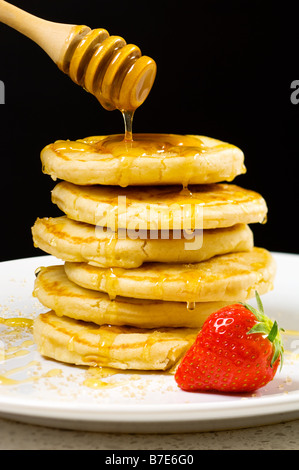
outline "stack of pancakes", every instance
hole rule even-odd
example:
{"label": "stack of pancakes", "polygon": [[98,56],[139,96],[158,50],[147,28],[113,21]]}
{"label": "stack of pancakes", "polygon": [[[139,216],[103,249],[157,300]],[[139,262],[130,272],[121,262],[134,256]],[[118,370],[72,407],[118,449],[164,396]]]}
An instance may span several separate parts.
{"label": "stack of pancakes", "polygon": [[275,267],[271,254],[266,249],[254,247],[253,234],[248,224],[266,221],[267,208],[264,198],[255,192],[230,183],[238,175],[245,172],[243,152],[233,145],[201,136],[149,135],[134,135],[134,143],[125,143],[122,136],[94,137],[73,142],[58,141],[45,147],[41,155],[44,172],[59,180],[52,192],[52,201],[65,213],[61,217],[37,219],[32,229],[34,245],[65,262],[56,266],[40,268],[35,283],[34,294],[49,311],[35,319],[34,337],[41,354],[66,363],[90,366],[105,366],[122,369],[166,370],[174,366],[190,346],[208,315],[225,305],[252,298],[256,290],[262,295],[272,289]]}

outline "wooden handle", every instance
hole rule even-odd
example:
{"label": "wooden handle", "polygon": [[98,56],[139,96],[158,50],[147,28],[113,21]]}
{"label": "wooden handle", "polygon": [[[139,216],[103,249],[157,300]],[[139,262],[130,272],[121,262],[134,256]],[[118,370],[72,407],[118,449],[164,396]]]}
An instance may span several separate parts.
{"label": "wooden handle", "polygon": [[51,58],[58,66],[70,42],[70,37],[74,36],[75,30],[77,33],[78,26],[69,24],[57,23],[45,20],[28,13],[19,8],[12,5],[3,0],[0,0],[0,21],[18,31],[31,39],[39,45]]}
{"label": "wooden handle", "polygon": [[45,20],[28,13],[4,1],[0,0],[0,21],[13,28],[33,40],[44,50],[63,72],[69,75],[75,83],[84,86],[86,90],[94,94],[105,109],[119,109],[123,111],[133,111],[144,102],[153,84],[156,73],[156,64],[152,59],[146,56],[142,56],[139,48],[133,45],[127,45],[123,39],[116,36],[110,36],[106,30],[100,29],[92,30],[84,25],[77,25],[58,23]]}

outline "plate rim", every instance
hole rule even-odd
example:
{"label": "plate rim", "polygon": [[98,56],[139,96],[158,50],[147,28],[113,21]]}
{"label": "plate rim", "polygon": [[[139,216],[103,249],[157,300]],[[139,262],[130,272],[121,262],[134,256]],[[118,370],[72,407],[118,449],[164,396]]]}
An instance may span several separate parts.
{"label": "plate rim", "polygon": [[109,422],[155,422],[161,420],[169,422],[207,420],[217,418],[217,420],[274,415],[291,412],[299,411],[299,390],[278,395],[262,397],[251,397],[245,400],[240,399],[237,401],[223,402],[164,404],[148,404],[118,405],[106,404],[102,405],[81,403],[76,407],[67,402],[52,402],[28,403],[27,399],[16,400],[12,397],[1,397],[0,412],[26,416],[59,419],[66,419],[70,421],[81,419],[98,422]]}
{"label": "plate rim", "polygon": [[[25,395],[17,397],[13,396],[0,395],[0,415],[21,416],[31,418],[40,418],[44,420],[49,420],[53,419],[64,420],[70,423],[78,420],[101,424],[106,423],[156,423],[161,422],[168,423],[205,422],[209,420],[222,421],[226,419],[236,419],[283,415],[287,413],[295,413],[299,411],[299,389],[288,392],[281,392],[274,395],[259,396],[255,397],[236,394],[236,400],[224,400],[196,403],[138,404],[86,403],[76,402],[72,403],[65,401],[36,400]],[[0,264],[0,272],[3,264],[21,263],[38,263],[55,261],[57,264],[63,262],[51,255],[44,255],[1,261]],[[299,262],[299,254],[284,252],[270,252],[275,258],[291,258]],[[183,392],[188,397],[189,392]],[[232,398],[235,394],[229,394]],[[220,398],[222,394],[217,394]]]}

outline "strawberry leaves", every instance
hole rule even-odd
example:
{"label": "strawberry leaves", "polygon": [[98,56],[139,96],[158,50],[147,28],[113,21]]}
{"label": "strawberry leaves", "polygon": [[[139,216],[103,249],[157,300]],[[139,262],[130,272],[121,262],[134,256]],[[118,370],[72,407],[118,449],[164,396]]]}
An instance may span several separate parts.
{"label": "strawberry leaves", "polygon": [[280,356],[280,370],[283,363],[283,356],[284,350],[280,333],[280,331],[285,331],[281,328],[279,328],[276,319],[273,324],[273,322],[264,312],[264,308],[258,292],[256,290],[255,295],[258,309],[246,303],[239,302],[254,314],[258,322],[246,333],[248,334],[259,333],[265,335],[268,340],[273,344],[273,355],[271,361],[271,367]]}

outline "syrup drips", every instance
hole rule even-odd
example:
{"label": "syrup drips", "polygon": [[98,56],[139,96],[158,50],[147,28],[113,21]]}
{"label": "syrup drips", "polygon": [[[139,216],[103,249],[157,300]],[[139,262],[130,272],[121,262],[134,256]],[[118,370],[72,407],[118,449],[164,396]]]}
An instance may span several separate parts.
{"label": "syrup drips", "polygon": [[133,121],[134,111],[123,111],[122,113],[124,121],[125,131],[124,138],[124,142],[132,142],[133,140],[133,134],[132,127]]}
{"label": "syrup drips", "polygon": [[188,300],[186,307],[188,311],[192,311],[195,310],[196,306],[196,302],[192,301],[194,302],[189,302]]}
{"label": "syrup drips", "polygon": [[[32,360],[20,366],[1,371],[0,378],[0,385],[7,386],[17,386],[23,384],[35,382],[39,381],[39,379],[59,376],[63,373],[61,369],[51,369],[41,374],[35,374],[23,379],[10,378],[13,376],[28,369],[29,370],[35,366],[41,365],[38,361]],[[7,338],[9,333],[13,334],[16,338],[16,339],[23,338],[23,330],[31,330],[33,326],[33,320],[28,318],[20,317],[14,317],[8,318],[0,317],[0,324],[6,327],[6,329],[0,337]],[[12,346],[4,345],[4,341],[1,342],[0,355],[0,359],[1,363],[6,363],[15,358],[26,356],[30,354],[30,346],[34,346],[34,342],[30,339],[26,339],[16,346]],[[7,327],[12,330],[7,331]]]}
{"label": "syrup drips", "polygon": [[33,320],[26,318],[18,317],[10,318],[6,318],[0,317],[0,324],[4,324],[5,326],[16,327],[26,327],[31,328],[33,325]]}
{"label": "syrup drips", "polygon": [[[197,137],[189,135],[143,133],[133,134],[132,127],[133,117],[134,113],[124,112],[123,115],[125,126],[125,134],[114,134],[106,136],[93,136],[75,141],[63,140],[59,140],[48,146],[53,151],[59,155],[62,156],[69,152],[78,152],[79,154],[87,152],[95,154],[94,158],[98,158],[97,154],[111,158],[111,154],[114,157],[129,157],[134,158],[145,157],[150,158],[163,157],[190,157],[194,159],[201,158],[208,151],[208,147]],[[224,148],[229,144],[222,143],[217,146],[217,150]],[[187,182],[184,182],[183,187],[190,194],[187,188]]]}

